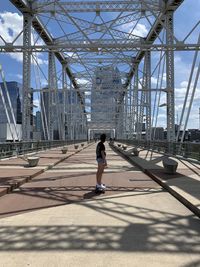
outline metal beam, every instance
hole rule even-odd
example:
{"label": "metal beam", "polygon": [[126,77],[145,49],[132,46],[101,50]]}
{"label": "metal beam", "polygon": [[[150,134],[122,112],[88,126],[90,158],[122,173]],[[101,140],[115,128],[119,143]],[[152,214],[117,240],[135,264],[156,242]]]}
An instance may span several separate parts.
{"label": "metal beam", "polygon": [[[89,58],[82,58],[81,61],[82,63],[87,64],[107,64],[122,63],[124,62],[129,63],[133,62],[134,58],[130,56],[119,56],[121,57],[111,58],[106,57],[98,58],[93,57]],[[67,57],[66,59],[68,63],[79,63],[80,61],[80,59],[76,57]]]}
{"label": "metal beam", "polygon": [[[111,40],[110,42],[106,43],[102,42],[100,46],[98,43],[90,43],[86,44],[79,42],[77,44],[73,43],[73,48],[71,42],[69,43],[57,45],[37,45],[26,47],[19,45],[0,45],[0,52],[22,52],[26,51],[33,52],[47,52],[51,51],[55,52],[56,57],[60,56],[60,62],[64,63],[68,63],[65,55],[60,53],[67,52],[94,52],[99,53],[97,52],[107,53],[113,51],[119,51],[117,52],[124,51],[138,51],[138,54],[134,58],[133,66],[136,62],[138,64],[142,59],[145,51],[171,51],[169,50],[176,51],[195,51],[200,50],[200,44],[187,44],[181,43],[169,45],[165,44],[135,44],[132,42],[125,41],[120,43],[121,40],[118,41],[118,44]],[[73,86],[79,87],[74,80],[74,76],[68,66],[66,69],[68,75],[73,83]],[[129,75],[129,79],[133,77],[134,72],[130,71]],[[62,55],[62,59],[61,56]]]}
{"label": "metal beam", "polygon": [[93,12],[132,12],[134,11],[143,12],[147,11],[151,9],[158,10],[160,9],[159,1],[140,0],[134,1],[89,1],[85,2],[81,1],[71,2],[70,1],[66,2],[48,1],[49,2],[43,1],[39,0],[41,1],[33,2],[32,7],[35,13],[49,13],[56,12],[62,15],[63,11],[70,13]]}
{"label": "metal beam", "polygon": [[[23,141],[29,141],[31,138],[31,134],[30,136],[31,130],[31,105],[30,107],[31,101],[31,94],[29,93],[28,92],[31,86],[31,54],[25,49],[23,53],[23,90],[22,95],[23,93],[23,98],[22,111],[23,109],[22,116],[22,137]],[[24,31],[23,34],[23,45],[26,49],[27,48],[31,45],[31,25],[32,17],[29,13],[24,13],[23,22]]]}

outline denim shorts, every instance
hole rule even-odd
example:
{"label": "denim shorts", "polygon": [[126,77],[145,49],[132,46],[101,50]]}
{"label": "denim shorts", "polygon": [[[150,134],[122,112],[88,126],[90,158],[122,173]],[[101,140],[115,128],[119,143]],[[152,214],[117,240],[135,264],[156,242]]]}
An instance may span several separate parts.
{"label": "denim shorts", "polygon": [[101,158],[98,158],[96,159],[98,163],[105,163],[105,160]]}

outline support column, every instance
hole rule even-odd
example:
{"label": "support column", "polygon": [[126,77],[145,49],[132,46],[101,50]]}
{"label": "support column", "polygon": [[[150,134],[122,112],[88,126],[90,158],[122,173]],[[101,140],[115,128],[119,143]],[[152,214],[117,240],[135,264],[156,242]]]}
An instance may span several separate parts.
{"label": "support column", "polygon": [[150,51],[147,51],[145,54],[145,65],[146,63],[145,74],[146,78],[145,81],[146,99],[146,140],[149,141],[151,140],[151,56]]}
{"label": "support column", "polygon": [[146,98],[146,67],[146,57],[144,60],[143,70],[142,87],[140,98],[140,101],[139,105],[140,109],[138,111],[139,115],[138,116],[137,135],[137,139],[140,140],[142,139],[143,120],[144,118],[144,110],[146,106],[146,102],[145,104]]}
{"label": "support column", "polygon": [[138,128],[139,118],[138,114],[139,116],[138,101],[138,96],[139,98],[138,93],[138,63],[135,67],[134,77],[134,81],[133,96],[133,122],[134,132],[136,132],[136,139],[140,138],[138,136]]}
{"label": "support column", "polygon": [[[174,108],[175,104],[174,99],[174,52],[171,50],[167,50],[166,53],[166,76],[167,102],[167,141],[170,142],[174,142],[175,140],[175,121],[174,117],[175,115]],[[173,45],[173,35],[174,31],[173,22],[173,13],[172,11],[168,11],[166,15],[166,44],[169,45]]]}
{"label": "support column", "polygon": [[69,115],[70,119],[70,140],[74,140],[74,131],[73,116],[73,109],[74,111],[73,107],[74,108],[73,106],[74,102],[74,98],[72,88],[72,83],[70,80],[70,117]]}
{"label": "support column", "polygon": [[62,67],[62,86],[63,92],[62,96],[63,102],[63,107],[62,112],[63,114],[61,123],[62,131],[62,139],[65,140],[66,140],[66,132],[67,116],[67,111],[66,107],[67,101],[67,82],[66,69],[67,65],[65,64],[63,64]]}
{"label": "support column", "polygon": [[132,104],[133,100],[133,87],[132,82],[130,82],[129,89],[129,128],[128,139],[131,139],[133,131],[133,123],[132,125],[133,117],[133,111],[132,106],[133,108]]}
{"label": "support column", "polygon": [[49,135],[49,139],[52,140],[54,139],[53,132],[54,134],[54,121],[55,103],[55,91],[54,93],[55,87],[55,81],[56,73],[54,73],[54,54],[53,52],[49,52],[49,61],[48,78],[48,90],[49,88],[48,97],[48,110],[47,108],[48,116],[48,121]]}
{"label": "support column", "polygon": [[127,133],[129,128],[129,124],[128,113],[129,113],[128,108],[128,89],[125,95],[124,102],[124,106],[122,107],[124,107],[123,111],[124,109],[124,113],[123,126],[123,139],[127,139]]}
{"label": "support column", "polygon": [[28,51],[28,49],[31,45],[31,27],[32,17],[30,14],[24,13],[23,16],[23,44],[24,48],[23,57],[23,88],[22,97],[23,101],[22,110],[22,139],[23,141],[27,141],[31,139],[31,96],[30,92],[31,68],[31,52]]}

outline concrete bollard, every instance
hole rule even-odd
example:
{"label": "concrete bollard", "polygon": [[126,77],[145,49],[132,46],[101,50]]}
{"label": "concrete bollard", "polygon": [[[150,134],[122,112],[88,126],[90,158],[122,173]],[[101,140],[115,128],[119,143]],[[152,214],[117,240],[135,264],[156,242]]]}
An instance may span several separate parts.
{"label": "concrete bollard", "polygon": [[61,148],[62,154],[66,154],[68,150],[68,148],[64,146],[65,147]]}
{"label": "concrete bollard", "polygon": [[29,165],[27,166],[32,167],[33,167],[37,166],[40,158],[36,156],[29,156],[31,157],[27,157],[27,161]]}
{"label": "concrete bollard", "polygon": [[137,148],[134,148],[132,151],[132,152],[134,156],[139,156],[139,152]]}
{"label": "concrete bollard", "polygon": [[162,161],[164,168],[165,172],[169,174],[175,174],[178,166],[178,162],[172,159],[165,157]]}

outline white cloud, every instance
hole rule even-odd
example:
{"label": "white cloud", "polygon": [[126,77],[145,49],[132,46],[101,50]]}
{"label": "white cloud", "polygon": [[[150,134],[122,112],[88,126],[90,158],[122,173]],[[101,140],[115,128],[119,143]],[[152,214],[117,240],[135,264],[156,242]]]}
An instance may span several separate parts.
{"label": "white cloud", "polygon": [[[37,61],[38,65],[48,65],[48,60],[46,60],[39,58],[40,54],[37,58]],[[34,63],[32,59],[32,64],[36,64],[35,62],[34,60]]]}
{"label": "white cloud", "polygon": [[35,99],[34,98],[33,103],[35,107],[39,107],[40,105],[40,100],[39,99]]}
{"label": "white cloud", "polygon": [[180,84],[181,88],[187,88],[188,84],[188,81],[182,81]]}
{"label": "white cloud", "polygon": [[69,57],[70,58],[74,58],[74,59],[78,58],[78,55],[76,53],[72,52],[65,52],[65,55]]}
{"label": "white cloud", "polygon": [[[5,12],[4,13],[0,13],[0,32],[5,41],[9,43],[13,42],[22,29],[23,25],[23,17],[17,13]],[[20,36],[17,40],[16,42],[17,44],[22,43],[22,36]],[[1,39],[1,44],[3,44],[3,42]]]}
{"label": "white cloud", "polygon": [[62,88],[62,81],[60,80],[57,81],[58,88]]}
{"label": "white cloud", "polygon": [[151,77],[151,83],[155,85],[157,84],[157,78],[153,77]]}
{"label": "white cloud", "polygon": [[[23,16],[18,14],[19,13],[6,12],[2,12],[4,13],[0,13],[0,31],[1,35],[5,41],[5,42],[9,43],[13,43],[14,41],[14,45],[22,45],[23,43],[23,34],[19,34],[22,30],[23,26]],[[21,53],[7,53],[7,55],[14,59],[18,62],[23,62],[23,54]],[[49,63],[47,61],[41,58],[41,54],[37,53],[37,61],[39,65],[45,64]],[[5,44],[1,38],[0,41],[0,45],[4,45]],[[39,44],[43,44],[42,40],[41,39],[36,43]],[[32,44],[33,42],[33,34],[32,36]],[[14,39],[18,36],[17,40]],[[32,61],[34,65],[35,63],[36,62]]]}
{"label": "white cloud", "polygon": [[128,32],[135,35],[142,37],[145,37],[147,35],[148,31],[147,27],[144,24],[138,23],[133,31],[132,30],[134,26],[134,24],[132,23],[128,23],[124,25],[123,25],[120,27],[122,31]]}
{"label": "white cloud", "polygon": [[141,37],[145,37],[147,35],[148,31],[145,25],[143,24],[138,23],[136,27],[133,32],[133,34]]}
{"label": "white cloud", "polygon": [[41,78],[40,81],[42,87],[47,87],[48,85],[48,83],[47,79],[43,78],[45,79]]}
{"label": "white cloud", "polygon": [[164,119],[162,120],[166,119],[166,114],[159,114],[158,117],[158,119]]}
{"label": "white cloud", "polygon": [[[22,74],[15,74],[14,76],[19,80],[22,82],[23,78]],[[13,76],[13,75],[12,74],[12,76]]]}
{"label": "white cloud", "polygon": [[22,61],[23,63],[23,53],[6,53],[7,55],[16,60],[16,61],[21,63]]}
{"label": "white cloud", "polygon": [[87,84],[89,81],[83,78],[78,78],[77,80],[79,84]]}
{"label": "white cloud", "polygon": [[175,56],[174,57],[174,61],[175,65],[176,63],[180,63],[181,61],[181,57],[177,55]]}

